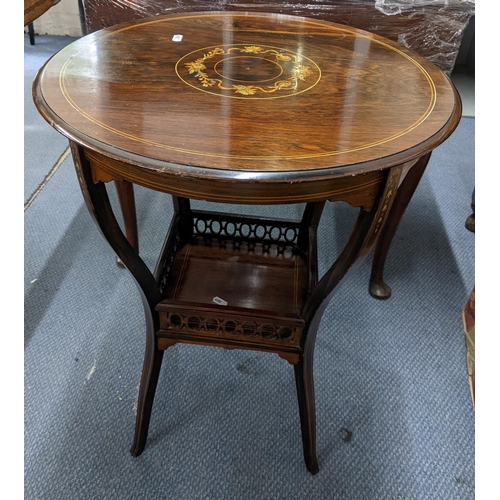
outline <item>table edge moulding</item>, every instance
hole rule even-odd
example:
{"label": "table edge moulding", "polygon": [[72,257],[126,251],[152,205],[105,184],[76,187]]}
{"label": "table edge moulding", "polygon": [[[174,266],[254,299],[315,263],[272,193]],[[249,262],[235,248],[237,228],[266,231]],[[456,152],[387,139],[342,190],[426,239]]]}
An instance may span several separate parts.
{"label": "table edge moulding", "polygon": [[[88,35],[55,54],[39,71],[33,85],[34,102],[44,118],[68,139],[82,193],[88,209],[105,238],[135,280],[141,295],[146,319],[146,343],[132,454],[137,457],[144,449],[164,351],[174,344],[183,343],[276,353],[294,366],[304,457],[310,473],[318,472],[313,364],[315,337],[323,314],[340,280],[376,246],[369,291],[374,297],[387,298],[391,289],[383,282],[383,266],[394,232],[434,149],[454,131],[461,117],[460,97],[448,77],[432,63],[393,42],[355,28],[302,17],[264,13],[208,12],[167,15],[121,24]],[[110,181],[136,184],[172,195],[174,214],[155,268],[152,273],[139,254],[137,231],[123,233],[111,207],[105,186]],[[318,276],[317,230],[326,202],[343,201],[360,210],[344,249],[323,276]],[[305,204],[301,220],[285,220],[192,209],[190,200],[237,204],[270,205],[296,203]],[[186,47],[169,40],[181,30]],[[297,137],[287,136],[282,130],[296,125]],[[120,197],[121,207],[130,209],[131,201]],[[136,223],[134,209],[128,215]]]}

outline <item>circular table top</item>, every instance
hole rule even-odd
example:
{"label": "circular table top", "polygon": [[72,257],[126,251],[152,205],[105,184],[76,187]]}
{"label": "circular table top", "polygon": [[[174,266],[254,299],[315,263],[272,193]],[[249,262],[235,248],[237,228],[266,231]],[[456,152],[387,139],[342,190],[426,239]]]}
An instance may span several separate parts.
{"label": "circular table top", "polygon": [[449,79],[432,63],[392,41],[351,27],[302,17],[260,13],[206,12],[162,16],[114,26],[79,39],[51,58],[38,73],[34,83],[34,98],[39,111],[59,131],[78,143],[97,152],[149,169],[172,171],[183,167],[193,174],[252,179],[297,178],[318,175],[340,176],[394,166],[423,155],[447,138],[458,124],[461,112],[460,99]]}

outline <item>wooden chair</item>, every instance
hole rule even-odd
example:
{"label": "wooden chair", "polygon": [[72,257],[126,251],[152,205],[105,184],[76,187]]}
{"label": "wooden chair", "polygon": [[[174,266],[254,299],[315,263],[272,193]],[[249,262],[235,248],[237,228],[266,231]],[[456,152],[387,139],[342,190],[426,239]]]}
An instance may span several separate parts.
{"label": "wooden chair", "polygon": [[43,14],[53,6],[60,2],[60,0],[24,0],[24,26],[28,26],[29,37],[31,46],[35,44],[35,35],[34,30],[33,21],[39,17]]}
{"label": "wooden chair", "polygon": [[48,10],[55,5],[61,1],[59,0],[24,0],[24,26],[27,26],[43,14]]}

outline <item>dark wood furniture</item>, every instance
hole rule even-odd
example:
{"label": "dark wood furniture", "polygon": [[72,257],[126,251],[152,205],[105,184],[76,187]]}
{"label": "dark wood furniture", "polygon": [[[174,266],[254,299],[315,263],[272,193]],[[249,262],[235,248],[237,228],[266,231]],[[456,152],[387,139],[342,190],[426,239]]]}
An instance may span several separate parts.
{"label": "dark wood furniture", "polygon": [[471,198],[471,208],[472,212],[467,218],[465,222],[465,226],[469,231],[474,232],[475,232],[475,189],[474,187],[473,192]]}
{"label": "dark wood furniture", "polygon": [[28,31],[29,35],[30,45],[35,45],[35,33],[34,28],[33,21],[39,17],[43,14],[53,6],[60,2],[60,0],[24,0],[24,26],[28,26]]}
{"label": "dark wood furniture", "polygon": [[52,7],[60,2],[60,0],[24,0],[24,26],[28,25],[39,17]]}
{"label": "dark wood furniture", "polygon": [[[324,311],[341,279],[365,256],[398,213],[393,204],[407,195],[428,159],[431,151],[451,134],[461,118],[461,103],[455,88],[441,70],[422,57],[390,40],[350,27],[312,19],[272,14],[217,12],[161,16],[119,25],[88,35],[54,56],[39,72],[34,83],[34,99],[38,109],[50,124],[69,138],[80,185],[89,210],[110,245],[131,272],[141,292],[147,322],[146,347],[132,454],[137,457],[144,449],[163,352],[175,342],[274,352],[294,365],[305,461],[310,472],[317,473],[313,360],[316,333]],[[173,195],[175,214],[154,272],[150,271],[118,225],[105,190],[107,181],[134,183]],[[325,202],[344,201],[360,210],[345,248],[324,276],[318,276],[316,232]],[[267,219],[191,209],[190,199],[239,204],[269,204],[306,203],[301,221]]]}
{"label": "dark wood furniture", "polygon": [[28,23],[28,31],[30,43],[30,45],[34,45],[35,43],[35,36],[34,27],[32,22]]}
{"label": "dark wood furniture", "polygon": [[[278,1],[260,0],[227,0],[221,3],[208,2],[204,0],[132,0],[125,2],[93,0],[79,0],[83,22],[83,33],[90,33],[122,22],[140,19],[145,17],[196,11],[219,10],[239,12],[250,11],[298,15],[347,25],[374,33],[398,42],[404,41],[404,45],[437,65],[445,74],[450,75],[454,67],[464,32],[474,11],[474,1],[446,0],[413,4],[401,2],[380,2],[376,4],[374,0],[328,0],[313,4],[296,0]],[[387,225],[379,238],[374,252],[369,287],[371,297],[384,300],[391,296],[391,287],[383,280],[385,262],[398,225],[430,159],[429,155],[420,162],[406,181],[394,203],[391,223]],[[127,237],[133,246],[139,244],[136,220],[133,185],[125,181],[115,183],[122,210],[122,215]]]}

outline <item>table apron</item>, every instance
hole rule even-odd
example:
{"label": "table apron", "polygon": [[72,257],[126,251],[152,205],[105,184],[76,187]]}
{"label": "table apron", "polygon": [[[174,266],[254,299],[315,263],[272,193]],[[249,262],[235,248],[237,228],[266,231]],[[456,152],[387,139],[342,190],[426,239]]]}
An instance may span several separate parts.
{"label": "table apron", "polygon": [[240,179],[202,178],[180,173],[176,174],[138,166],[85,149],[85,155],[91,164],[93,182],[127,181],[144,187],[182,197],[214,202],[242,204],[284,204],[326,200],[335,201],[343,201],[354,207],[361,207],[368,211],[372,208],[377,196],[384,172],[380,170],[356,175],[315,179],[272,181],[260,181]]}

